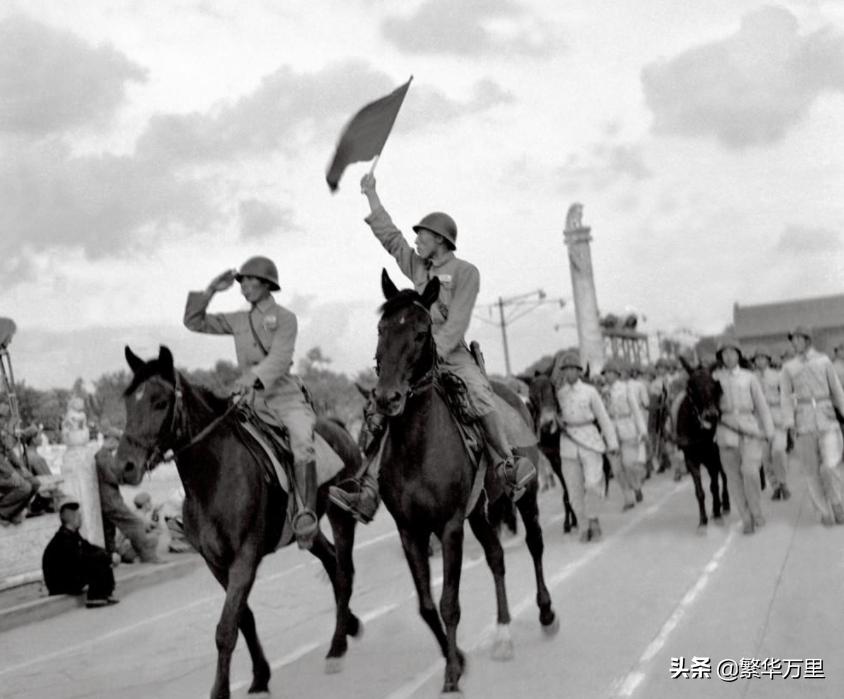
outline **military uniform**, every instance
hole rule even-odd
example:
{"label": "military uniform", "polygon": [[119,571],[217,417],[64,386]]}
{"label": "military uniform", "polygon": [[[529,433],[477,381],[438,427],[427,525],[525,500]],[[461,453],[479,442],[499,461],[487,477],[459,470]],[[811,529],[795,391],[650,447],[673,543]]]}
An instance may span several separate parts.
{"label": "military uniform", "polygon": [[558,399],[561,413],[560,418],[565,431],[560,438],[560,449],[565,479],[568,486],[571,503],[578,520],[597,518],[597,503],[603,496],[603,454],[608,450],[616,452],[619,448],[614,426],[596,388],[578,379],[574,384],[564,382],[558,390]]}
{"label": "military uniform", "polygon": [[787,435],[784,420],[781,393],[781,372],[768,366],[763,370],[755,370],[770,411],[774,426],[774,435],[769,448],[764,450],[763,457],[763,465],[769,481],[775,494],[785,488],[787,493],[787,478],[786,474],[787,456],[786,450],[787,444]]}
{"label": "military uniform", "polygon": [[21,521],[24,511],[37,494],[39,486],[37,479],[26,470],[20,458],[14,451],[15,441],[7,424],[0,424],[0,521],[17,523]]}
{"label": "military uniform", "polygon": [[616,478],[624,496],[625,505],[633,505],[634,496],[639,497],[644,476],[645,442],[647,435],[647,427],[640,409],[638,400],[630,383],[618,379],[609,384],[607,395],[607,412],[613,424],[620,447],[620,456],[609,459],[616,473]]}
{"label": "military uniform", "polygon": [[260,380],[261,387],[257,392],[255,410],[268,423],[282,422],[289,434],[291,450],[296,461],[307,462],[315,460],[314,435],[315,415],[305,396],[299,379],[290,373],[297,332],[297,317],[269,297],[256,304],[251,310],[217,314],[207,313],[206,309],[212,297],[209,292],[189,292],[184,317],[184,325],[192,331],[204,333],[234,335],[238,368]]}
{"label": "military uniform", "polygon": [[383,207],[379,206],[365,218],[373,233],[388,253],[395,259],[404,275],[412,282],[416,290],[421,293],[433,277],[438,277],[440,282],[439,299],[430,309],[434,339],[441,361],[440,368],[458,376],[466,383],[474,417],[482,417],[496,410],[492,388],[472,356],[465,342],[465,334],[468,329],[479,290],[480,276],[476,267],[470,263],[456,257],[453,252],[448,252],[437,262],[422,259],[406,240]]}
{"label": "military uniform", "polygon": [[796,430],[795,453],[806,475],[809,492],[816,509],[825,522],[834,517],[844,523],[844,513],[841,506],[841,477],[839,470],[844,442],[841,429],[836,419],[835,407],[844,415],[844,391],[828,356],[809,347],[807,351],[787,361],[783,366],[781,380],[783,423],[786,428]]}
{"label": "military uniform", "polygon": [[761,508],[761,489],[760,470],[766,440],[774,436],[774,424],[761,386],[756,376],[750,371],[737,366],[733,369],[720,368],[712,375],[721,383],[722,393],[720,401],[721,418],[716,431],[716,441],[726,476],[732,502],[736,504],[747,533],[764,523]]}

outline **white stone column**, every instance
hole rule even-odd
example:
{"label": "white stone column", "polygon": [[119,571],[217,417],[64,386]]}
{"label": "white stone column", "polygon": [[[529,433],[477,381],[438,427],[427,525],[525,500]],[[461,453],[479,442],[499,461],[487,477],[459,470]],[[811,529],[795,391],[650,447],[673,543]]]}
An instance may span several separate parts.
{"label": "white stone column", "polygon": [[591,257],[590,240],[591,242],[590,227],[582,225],[582,205],[575,203],[569,208],[564,233],[564,241],[568,248],[569,265],[575,308],[581,361],[588,366],[592,375],[601,371],[605,358],[603,337],[600,329],[598,308]]}
{"label": "white stone column", "polygon": [[84,444],[69,444],[63,456],[61,471],[64,481],[61,487],[68,495],[72,495],[79,500],[82,517],[81,535],[91,543],[104,547],[104,534],[98,482],[94,458],[98,447],[95,440]]}

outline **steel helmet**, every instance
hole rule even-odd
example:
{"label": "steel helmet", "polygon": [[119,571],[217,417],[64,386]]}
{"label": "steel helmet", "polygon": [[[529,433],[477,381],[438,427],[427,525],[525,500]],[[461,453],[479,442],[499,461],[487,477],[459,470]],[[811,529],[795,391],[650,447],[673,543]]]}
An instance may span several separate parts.
{"label": "steel helmet", "polygon": [[238,282],[242,281],[243,277],[250,276],[268,282],[272,291],[279,291],[280,287],[278,277],[278,271],[276,266],[273,261],[266,257],[260,256],[256,256],[250,258],[244,262],[239,271],[235,276]]}
{"label": "steel helmet", "polygon": [[788,337],[789,341],[795,336],[804,336],[810,343],[812,340],[812,334],[809,328],[805,326],[799,325],[792,330],[792,331],[788,333]]}
{"label": "steel helmet", "polygon": [[604,365],[601,372],[603,374],[610,372],[614,372],[618,375],[621,376],[623,370],[623,366],[621,361],[614,358],[610,358]]}
{"label": "steel helmet", "polygon": [[561,370],[570,367],[576,368],[582,371],[583,367],[580,360],[579,354],[571,351],[559,353],[555,359],[556,368]]}
{"label": "steel helmet", "polygon": [[434,212],[428,214],[421,219],[418,224],[413,226],[413,230],[418,233],[422,229],[427,230],[443,237],[450,243],[452,249],[456,249],[457,229],[456,223],[451,216],[442,212]]}
{"label": "steel helmet", "polygon": [[724,349],[731,348],[735,350],[739,355],[743,356],[743,352],[740,343],[735,337],[729,336],[724,336],[719,341],[717,346],[716,355],[719,359]]}

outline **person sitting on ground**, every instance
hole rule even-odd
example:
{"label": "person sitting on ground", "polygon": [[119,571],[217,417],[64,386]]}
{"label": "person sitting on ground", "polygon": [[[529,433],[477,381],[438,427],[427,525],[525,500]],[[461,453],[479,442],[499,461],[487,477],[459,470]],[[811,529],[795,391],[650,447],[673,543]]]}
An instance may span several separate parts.
{"label": "person sitting on ground", "polygon": [[102,548],[90,543],[79,534],[82,521],[77,499],[68,497],[59,505],[59,514],[61,526],[47,546],[42,557],[42,565],[44,580],[50,595],[66,594],[77,595],[81,594],[87,585],[87,607],[92,608],[116,604],[119,600],[113,596],[115,584],[110,555]]}
{"label": "person sitting on ground", "polygon": [[19,455],[15,451],[14,427],[8,406],[4,403],[0,403],[0,525],[19,524],[23,521],[26,509],[37,495],[39,487],[38,480],[25,469]]}
{"label": "person sitting on ground", "polygon": [[148,536],[144,522],[128,508],[120,492],[122,473],[116,468],[115,455],[121,432],[113,428],[107,428],[102,448],[95,454],[95,461],[99,490],[106,550],[110,553],[118,553],[116,546],[116,532],[118,528],[130,542],[142,562],[161,563],[156,552],[157,538]]}

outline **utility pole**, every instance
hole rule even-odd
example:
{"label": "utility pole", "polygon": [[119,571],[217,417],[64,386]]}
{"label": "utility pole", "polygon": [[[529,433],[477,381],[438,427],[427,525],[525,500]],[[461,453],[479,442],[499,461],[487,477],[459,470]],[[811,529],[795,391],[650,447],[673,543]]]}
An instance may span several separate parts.
{"label": "utility pole", "polygon": [[[562,308],[565,304],[565,300],[561,298],[548,299],[543,289],[538,290],[507,298],[501,297],[494,303],[476,306],[476,309],[485,308],[491,310],[497,306],[499,320],[493,321],[476,313],[476,317],[483,322],[500,327],[502,338],[506,375],[511,377],[512,373],[507,333],[507,326],[542,305],[553,303],[558,304]],[[513,307],[515,310],[511,315],[507,315],[505,309]]]}

